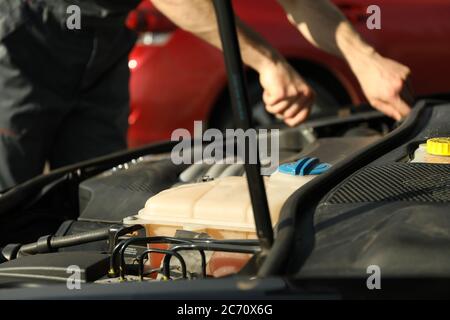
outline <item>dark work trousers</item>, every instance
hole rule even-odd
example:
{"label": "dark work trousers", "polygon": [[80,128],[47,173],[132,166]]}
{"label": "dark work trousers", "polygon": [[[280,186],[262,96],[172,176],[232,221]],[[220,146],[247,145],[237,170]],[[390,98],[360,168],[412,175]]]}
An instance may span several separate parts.
{"label": "dark work trousers", "polygon": [[105,23],[100,19],[81,19],[81,30],[69,30],[66,26],[66,8],[48,7],[43,0],[39,5],[27,0],[0,0],[0,190],[6,189],[42,173],[47,161],[53,169],[117,151],[126,148],[127,119],[129,111],[129,101],[128,82],[129,78],[128,55],[135,41],[135,35],[124,27],[124,18]]}

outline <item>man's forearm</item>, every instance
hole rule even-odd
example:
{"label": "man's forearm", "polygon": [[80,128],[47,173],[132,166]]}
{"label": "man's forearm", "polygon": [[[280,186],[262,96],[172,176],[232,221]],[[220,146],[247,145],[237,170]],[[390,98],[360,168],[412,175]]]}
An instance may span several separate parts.
{"label": "man's forearm", "polygon": [[371,46],[365,42],[342,13],[328,0],[278,0],[285,9],[290,20],[311,43],[330,53],[345,58],[359,82],[369,102],[376,108],[388,115],[398,120],[407,115],[414,100],[409,84],[410,72],[409,68],[393,60],[383,57]]}
{"label": "man's forearm", "polygon": [[328,0],[278,0],[288,14],[289,19],[310,42],[319,48],[334,55],[345,58],[349,63],[359,56],[373,54],[375,51],[372,46],[368,45],[361,37],[351,24],[335,5]]}
{"label": "man's forearm", "polygon": [[[213,4],[211,0],[152,0],[153,4],[164,14],[176,24],[182,28],[196,35],[207,42],[218,48],[222,48],[215,14]],[[257,71],[261,70],[266,64],[284,62],[284,58],[263,39],[244,24],[244,23],[237,18],[238,33],[242,56],[245,63]]]}
{"label": "man's forearm", "polygon": [[[363,91],[371,104],[381,111],[398,120],[407,115],[410,110],[409,105],[412,100],[412,93],[409,89],[408,82],[410,71],[406,66],[384,57],[377,53],[374,48],[365,42],[339,10],[329,0],[278,0],[288,13],[290,19],[310,42],[323,50],[345,59],[358,79]],[[238,33],[241,51],[244,62],[258,72],[260,76],[260,83],[264,90],[263,99],[268,111],[282,117],[288,125],[297,125],[306,119],[314,97],[314,92],[294,69],[287,62],[282,56],[258,35],[237,19]],[[221,43],[212,0],[152,0],[155,6],[171,20],[182,28],[193,33],[216,47],[221,48]]]}

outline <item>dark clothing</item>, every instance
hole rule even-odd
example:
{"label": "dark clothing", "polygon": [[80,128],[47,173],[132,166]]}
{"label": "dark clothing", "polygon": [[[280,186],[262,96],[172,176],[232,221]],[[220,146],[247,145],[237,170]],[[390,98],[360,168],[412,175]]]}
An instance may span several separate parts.
{"label": "dark clothing", "polygon": [[[66,11],[64,1],[59,0],[60,7],[47,6],[46,1],[21,0],[0,0],[0,190],[13,186],[42,173],[46,160],[53,169],[126,148],[126,138],[129,96],[128,91],[128,54],[135,42],[135,35],[124,27],[125,15],[108,25],[102,23],[83,25],[81,30],[68,30],[65,25],[66,15],[58,14]],[[106,19],[95,17],[93,21],[102,21]]]}
{"label": "dark clothing", "polygon": [[16,29],[18,25],[22,24],[26,20],[21,9],[24,5],[36,8],[48,9],[64,25],[67,18],[67,8],[72,5],[77,5],[81,9],[83,25],[109,25],[114,27],[118,27],[118,22],[124,20],[127,14],[139,4],[141,0],[0,0],[0,39],[11,31]]}

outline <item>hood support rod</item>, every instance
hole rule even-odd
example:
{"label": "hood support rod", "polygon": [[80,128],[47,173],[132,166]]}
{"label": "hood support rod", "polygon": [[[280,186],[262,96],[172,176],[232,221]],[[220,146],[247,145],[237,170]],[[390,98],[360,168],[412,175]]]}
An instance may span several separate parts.
{"label": "hood support rod", "polygon": [[[246,130],[252,128],[251,117],[251,111],[247,88],[243,63],[240,51],[235,18],[231,0],[213,0],[221,38],[224,57],[228,78],[229,88],[236,128]],[[260,170],[261,166],[259,156],[258,145],[251,145],[250,139],[245,139],[245,169],[256,227],[257,235],[259,239],[263,252],[271,248],[273,241],[273,230],[263,178]],[[248,160],[251,152],[256,152],[257,158],[256,164],[250,164]]]}

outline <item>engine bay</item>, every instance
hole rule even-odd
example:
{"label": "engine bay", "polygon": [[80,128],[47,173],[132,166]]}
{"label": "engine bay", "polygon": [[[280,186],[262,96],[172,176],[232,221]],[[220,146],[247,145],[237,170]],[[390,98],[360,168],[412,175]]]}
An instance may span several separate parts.
{"label": "engine bay", "polygon": [[[269,252],[263,252],[254,229],[249,198],[245,182],[243,165],[213,164],[174,165],[170,158],[171,143],[163,143],[91,161],[42,176],[6,193],[0,198],[1,244],[4,262],[0,264],[0,287],[19,290],[47,287],[65,287],[70,276],[69,267],[76,266],[81,275],[80,281],[94,291],[113,286],[117,294],[132,284],[147,284],[147,293],[162,289],[158,283],[165,282],[167,290],[178,281],[195,281],[200,284],[193,291],[211,286],[210,282],[234,284],[233,290],[241,291],[236,281],[256,279],[264,284],[274,277],[289,279],[290,286],[284,280],[275,286],[284,294],[310,291],[316,293],[347,292],[341,280],[366,279],[368,266],[378,265],[387,279],[420,278],[449,279],[450,261],[446,252],[450,246],[449,222],[450,168],[444,156],[441,163],[419,160],[420,147],[430,139],[450,136],[450,105],[446,101],[429,99],[419,102],[411,116],[399,126],[376,112],[359,112],[344,118],[333,118],[310,121],[297,128],[285,128],[280,131],[280,169],[270,176],[264,177],[275,234],[275,242]],[[294,177],[282,174],[282,170],[303,172]],[[274,291],[262,284],[255,292]]]}

